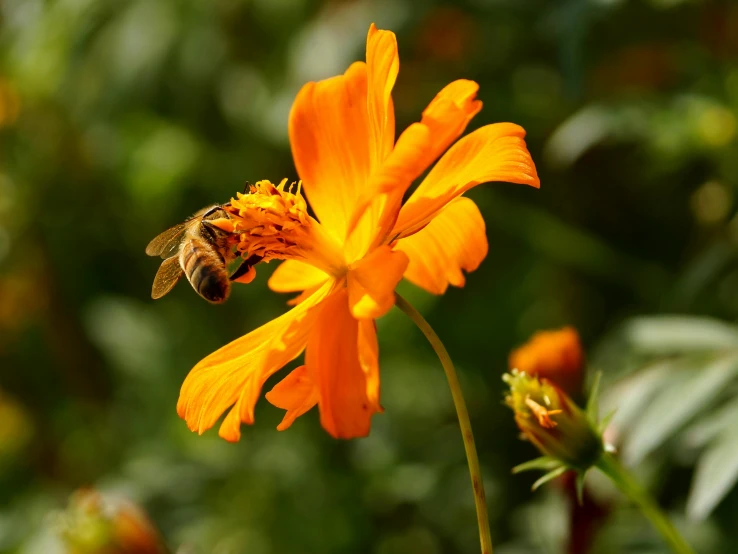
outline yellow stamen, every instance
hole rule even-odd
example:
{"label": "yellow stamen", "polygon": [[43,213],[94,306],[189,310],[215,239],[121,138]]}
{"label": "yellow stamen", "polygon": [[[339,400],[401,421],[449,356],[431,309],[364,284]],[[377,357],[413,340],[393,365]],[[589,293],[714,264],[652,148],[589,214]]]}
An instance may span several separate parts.
{"label": "yellow stamen", "polygon": [[561,414],[564,411],[560,409],[554,410],[548,410],[544,407],[533,400],[532,400],[528,394],[525,399],[525,403],[537,418],[539,423],[542,427],[550,429],[556,427],[557,423],[550,418],[551,415]]}
{"label": "yellow stamen", "polygon": [[249,192],[244,194],[239,193],[226,208],[231,215],[232,232],[238,235],[237,250],[245,260],[255,255],[267,262],[273,259],[296,259],[305,261],[331,274],[340,275],[346,272],[345,264],[339,247],[330,239],[317,221],[308,214],[306,201],[301,193],[301,182],[288,184],[285,178],[276,186],[266,180],[260,181],[249,187]]}

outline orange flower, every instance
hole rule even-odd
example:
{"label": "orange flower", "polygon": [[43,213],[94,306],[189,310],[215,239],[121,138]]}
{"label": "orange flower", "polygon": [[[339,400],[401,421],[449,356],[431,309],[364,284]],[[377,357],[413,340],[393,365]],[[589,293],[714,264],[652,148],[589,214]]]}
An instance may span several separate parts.
{"label": "orange flower", "polygon": [[[177,411],[192,430],[201,433],[213,426],[221,415],[230,408],[220,428],[220,436],[232,442],[240,438],[240,423],[253,423],[255,403],[267,378],[306,350],[305,363],[290,373],[265,396],[271,403],[288,411],[278,429],[286,429],[299,416],[318,404],[322,426],[334,437],[348,438],[368,435],[372,415],[380,410],[378,352],[375,321],[394,305],[394,288],[403,277],[434,294],[442,294],[449,285],[464,286],[464,272],[476,269],[487,253],[484,221],[474,202],[460,196],[470,188],[492,180],[540,186],[535,167],[524,143],[524,129],[511,123],[488,124],[454,143],[482,105],[476,98],[478,84],[461,79],[445,87],[427,107],[420,122],[410,125],[395,142],[394,113],[391,95],[399,67],[395,34],[371,26],[367,38],[367,61],[353,63],[344,75],[303,86],[290,113],[289,136],[302,187],[261,181],[230,203],[231,218],[218,221],[220,227],[240,235],[238,247],[245,259],[285,259],[270,278],[269,287],[276,292],[300,292],[292,310],[213,353],[196,365],[183,383]],[[440,160],[403,204],[402,199],[412,182],[440,156]],[[301,191],[305,192],[317,218],[309,216]]]}
{"label": "orange flower", "polygon": [[580,394],[583,382],[584,354],[577,331],[571,327],[565,327],[558,330],[537,332],[527,343],[512,352],[509,357],[509,369],[517,369],[530,375],[536,376],[550,380],[566,391],[569,395],[576,395]]}

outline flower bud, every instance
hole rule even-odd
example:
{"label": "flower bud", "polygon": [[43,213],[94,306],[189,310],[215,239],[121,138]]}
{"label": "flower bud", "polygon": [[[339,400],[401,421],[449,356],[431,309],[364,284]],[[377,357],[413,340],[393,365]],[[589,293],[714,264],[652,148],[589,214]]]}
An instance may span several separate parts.
{"label": "flower bud", "polygon": [[564,391],[546,379],[540,379],[514,368],[510,373],[504,374],[503,379],[511,388],[505,399],[506,404],[514,410],[516,423],[525,437],[531,442],[545,455],[572,469],[584,471],[596,463],[604,451],[603,441],[595,423],[590,418],[585,411],[578,407]]}
{"label": "flower bud", "polygon": [[584,355],[578,334],[573,327],[565,327],[559,330],[538,332],[525,344],[511,353],[509,357],[509,369],[517,369],[529,375],[544,378],[554,383],[568,394],[576,397],[581,394],[584,374]]}
{"label": "flower bud", "polygon": [[100,494],[90,489],[81,489],[71,496],[69,508],[59,517],[61,538],[69,554],[165,554],[167,551],[157,531],[139,508],[127,502],[106,502]]}

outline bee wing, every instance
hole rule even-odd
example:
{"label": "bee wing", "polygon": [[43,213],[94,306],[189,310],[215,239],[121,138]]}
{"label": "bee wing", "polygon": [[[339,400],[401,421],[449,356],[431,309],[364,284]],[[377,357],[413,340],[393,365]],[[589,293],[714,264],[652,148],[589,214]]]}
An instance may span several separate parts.
{"label": "bee wing", "polygon": [[175,225],[157,236],[146,246],[146,254],[150,256],[160,256],[165,259],[173,256],[179,246],[181,238],[190,223],[189,219],[188,221]]}
{"label": "bee wing", "polygon": [[152,290],[152,299],[158,299],[165,295],[173,288],[184,273],[180,266],[178,256],[172,256],[164,261],[161,265],[154,279]]}
{"label": "bee wing", "polygon": [[214,210],[218,205],[213,205],[201,209],[185,221],[170,228],[155,237],[146,247],[146,254],[150,256],[159,256],[163,258],[169,258],[175,254],[179,246],[182,237],[186,230],[193,225],[198,224],[202,221],[202,216]]}

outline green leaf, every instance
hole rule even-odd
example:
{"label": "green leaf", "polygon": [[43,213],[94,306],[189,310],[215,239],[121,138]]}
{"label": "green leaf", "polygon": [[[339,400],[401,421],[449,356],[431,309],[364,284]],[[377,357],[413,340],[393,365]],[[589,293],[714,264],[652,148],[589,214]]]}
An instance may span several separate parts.
{"label": "green leaf", "polygon": [[735,349],[738,344],[738,328],[715,319],[703,317],[673,316],[635,317],[625,328],[626,338],[633,348],[641,353],[654,355]]}
{"label": "green leaf", "polygon": [[735,379],[738,372],[738,355],[730,355],[717,357],[703,366],[686,371],[682,371],[663,381],[663,389],[643,411],[623,448],[623,453],[629,464],[636,464],[671,437],[680,427],[688,422],[699,412],[719,396],[731,380]]}
{"label": "green leaf", "polygon": [[717,439],[713,444],[700,458],[697,463],[695,474],[687,504],[687,512],[690,517],[699,520],[707,518],[713,510],[733,487],[738,479],[738,428],[732,427],[728,432]]}
{"label": "green leaf", "polygon": [[738,419],[738,398],[712,411],[707,413],[696,422],[688,427],[682,435],[682,441],[687,448],[696,449],[705,447],[720,435],[726,432],[731,428],[735,426]]}
{"label": "green leaf", "polygon": [[619,428],[631,428],[641,417],[644,410],[663,387],[663,383],[675,373],[675,363],[672,359],[651,365],[608,387],[601,400],[601,405],[607,410],[617,409],[616,423]]}

